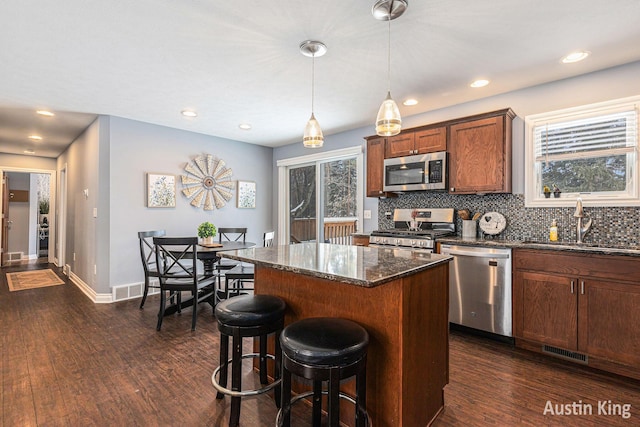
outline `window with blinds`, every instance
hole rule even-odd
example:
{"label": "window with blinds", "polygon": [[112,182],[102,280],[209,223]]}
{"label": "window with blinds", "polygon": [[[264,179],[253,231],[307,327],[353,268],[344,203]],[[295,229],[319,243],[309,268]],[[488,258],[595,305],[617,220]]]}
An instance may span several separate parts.
{"label": "window with blinds", "polygon": [[527,117],[527,151],[525,180],[527,205],[554,205],[561,206],[580,197],[585,201],[596,200],[604,205],[639,205],[637,156],[638,142],[638,117],[639,99],[618,101]]}

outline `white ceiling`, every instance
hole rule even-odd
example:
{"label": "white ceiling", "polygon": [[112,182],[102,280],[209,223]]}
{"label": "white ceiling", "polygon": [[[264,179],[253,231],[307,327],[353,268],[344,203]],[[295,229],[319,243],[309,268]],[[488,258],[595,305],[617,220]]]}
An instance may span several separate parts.
{"label": "white ceiling", "polygon": [[[3,1],[0,12],[0,152],[23,154],[25,148],[34,148],[38,156],[55,157],[99,114],[117,116],[265,146],[277,146],[300,141],[311,110],[311,59],[299,53],[298,44],[307,39],[321,40],[329,47],[326,55],[315,60],[315,114],[327,138],[338,132],[370,125],[372,135],[374,118],[387,90],[387,23],[375,20],[370,12],[375,0],[282,0],[277,2],[194,0],[85,0],[45,1]],[[406,14],[392,22],[392,94],[397,103],[412,96],[421,102],[413,107],[399,106],[404,117],[468,101],[640,60],[640,0],[410,0]],[[559,63],[562,56],[579,48],[593,52],[585,61],[567,65]],[[34,115],[35,108],[49,108],[58,114],[50,120]],[[490,79],[489,87],[470,89],[469,83],[478,78]],[[35,144],[26,138],[31,132],[41,132],[44,140]],[[193,108],[200,116],[186,120],[179,111]],[[253,125],[249,132],[237,128],[242,121]]]}

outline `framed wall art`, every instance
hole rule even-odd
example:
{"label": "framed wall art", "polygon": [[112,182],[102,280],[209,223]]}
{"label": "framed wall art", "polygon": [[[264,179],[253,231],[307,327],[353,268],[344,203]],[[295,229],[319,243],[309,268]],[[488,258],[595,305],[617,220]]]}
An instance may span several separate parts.
{"label": "framed wall art", "polygon": [[237,208],[256,208],[256,183],[251,181],[240,181],[239,179],[237,187]]}
{"label": "framed wall art", "polygon": [[176,176],[171,174],[151,173],[147,173],[147,207],[152,208],[172,208],[176,206]]}

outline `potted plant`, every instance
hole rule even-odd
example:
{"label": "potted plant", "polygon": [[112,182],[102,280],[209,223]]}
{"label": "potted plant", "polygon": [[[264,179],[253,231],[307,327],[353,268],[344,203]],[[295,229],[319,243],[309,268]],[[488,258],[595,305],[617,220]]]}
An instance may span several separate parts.
{"label": "potted plant", "polygon": [[553,183],[553,188],[554,198],[559,198],[561,193],[560,189],[554,184]]}
{"label": "potted plant", "polygon": [[207,244],[213,244],[213,238],[217,232],[216,226],[209,222],[202,222],[198,227],[197,231],[198,237],[202,238],[202,243]]}
{"label": "potted plant", "polygon": [[39,202],[39,224],[48,224],[48,216],[50,207],[49,200],[50,199],[41,199]]}
{"label": "potted plant", "polygon": [[550,188],[546,185],[543,187],[543,191],[545,198],[549,198],[551,193],[551,192]]}

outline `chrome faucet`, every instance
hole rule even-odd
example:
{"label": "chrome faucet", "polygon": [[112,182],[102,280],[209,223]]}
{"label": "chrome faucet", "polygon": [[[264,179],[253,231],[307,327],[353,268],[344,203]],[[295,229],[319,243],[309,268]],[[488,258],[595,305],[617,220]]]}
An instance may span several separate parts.
{"label": "chrome faucet", "polygon": [[[576,209],[573,216],[577,218],[577,234],[576,232],[577,239],[577,243],[583,243],[583,239],[586,233],[589,231],[592,224],[592,219],[587,215],[584,212],[581,198],[577,198]],[[585,217],[589,219],[585,223],[583,220]]]}

